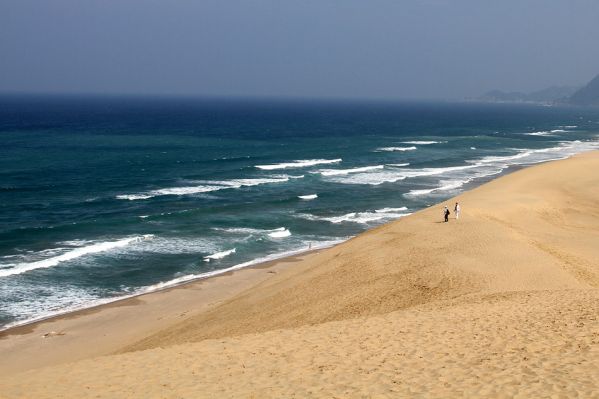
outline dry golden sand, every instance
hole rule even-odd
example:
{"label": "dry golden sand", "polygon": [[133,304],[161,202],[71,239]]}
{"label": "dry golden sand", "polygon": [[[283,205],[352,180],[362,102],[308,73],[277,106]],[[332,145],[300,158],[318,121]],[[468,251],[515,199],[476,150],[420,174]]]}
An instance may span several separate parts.
{"label": "dry golden sand", "polygon": [[[144,338],[131,343],[115,338],[115,354],[54,365],[0,377],[0,392],[4,397],[65,398],[314,397],[599,397],[599,153],[595,152],[526,169],[510,174],[460,196],[462,219],[440,224],[441,212],[439,205],[373,230],[336,247],[311,255],[219,303],[147,330]],[[58,345],[70,336],[67,329],[64,336],[50,338]]]}

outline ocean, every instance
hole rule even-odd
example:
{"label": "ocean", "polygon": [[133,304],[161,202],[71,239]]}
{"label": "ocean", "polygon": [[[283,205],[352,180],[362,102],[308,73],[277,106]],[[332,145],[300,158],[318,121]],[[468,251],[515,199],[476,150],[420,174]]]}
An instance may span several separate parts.
{"label": "ocean", "polygon": [[[0,329],[162,288],[312,249],[334,245],[377,225],[409,215],[522,166],[563,158],[599,147],[599,111],[590,109],[500,104],[416,102],[249,100],[100,97],[7,96],[0,98]],[[468,204],[462,204],[462,214],[468,213]]]}

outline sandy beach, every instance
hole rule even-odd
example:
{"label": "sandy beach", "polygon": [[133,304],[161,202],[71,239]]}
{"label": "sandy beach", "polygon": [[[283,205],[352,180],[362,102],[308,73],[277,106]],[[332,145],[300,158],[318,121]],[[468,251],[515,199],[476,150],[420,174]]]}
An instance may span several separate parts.
{"label": "sandy beach", "polygon": [[[519,397],[592,398],[599,395],[599,152],[589,152],[564,160],[533,166],[504,176],[447,201],[369,231],[332,248],[326,249],[166,290],[8,330],[0,334],[0,398],[146,398],[231,397],[254,398],[277,397]],[[442,222],[442,207],[446,204],[452,209],[456,200],[462,205],[461,219]]]}

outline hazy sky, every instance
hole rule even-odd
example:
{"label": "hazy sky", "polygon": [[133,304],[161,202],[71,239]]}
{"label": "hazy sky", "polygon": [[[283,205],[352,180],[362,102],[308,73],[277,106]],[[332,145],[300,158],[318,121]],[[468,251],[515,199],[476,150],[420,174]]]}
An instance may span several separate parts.
{"label": "hazy sky", "polygon": [[327,97],[414,98],[460,98],[477,95],[491,89],[531,91],[555,84],[581,85],[599,73],[599,0],[337,0],[245,0],[0,0],[0,92],[97,92],[104,93]]}

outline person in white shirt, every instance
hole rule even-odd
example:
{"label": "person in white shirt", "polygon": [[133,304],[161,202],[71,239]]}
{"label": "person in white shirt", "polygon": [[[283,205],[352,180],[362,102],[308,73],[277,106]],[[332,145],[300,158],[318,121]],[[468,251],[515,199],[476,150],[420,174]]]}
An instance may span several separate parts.
{"label": "person in white shirt", "polygon": [[458,202],[456,202],[455,205],[454,210],[455,214],[455,218],[458,219],[459,219],[460,214],[460,210],[461,210],[460,206]]}

